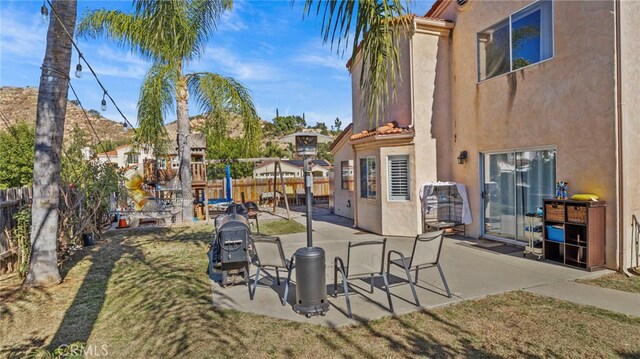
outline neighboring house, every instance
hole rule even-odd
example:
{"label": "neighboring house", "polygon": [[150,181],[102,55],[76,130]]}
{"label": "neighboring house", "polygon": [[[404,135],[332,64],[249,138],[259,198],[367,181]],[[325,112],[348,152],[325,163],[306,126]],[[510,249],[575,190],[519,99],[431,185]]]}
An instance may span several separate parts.
{"label": "neighboring house", "polygon": [[[413,16],[408,36],[402,39],[399,47],[402,69],[395,100],[387,109],[381,122],[391,124],[375,129],[363,107],[359,85],[362,62],[358,56],[348,65],[352,74],[353,102],[353,124],[349,141],[341,137],[333,147],[336,156],[350,146],[354,152],[355,182],[354,225],[382,235],[414,235],[423,231],[419,193],[422,184],[434,181],[454,181],[466,185],[473,221],[466,229],[472,237],[485,237],[518,244],[524,241],[524,215],[542,205],[542,198],[554,196],[555,181],[569,181],[569,193],[595,193],[606,202],[606,259],[608,268],[623,268],[630,257],[631,215],[640,215],[640,129],[637,85],[640,81],[640,43],[636,38],[640,30],[640,1],[459,1],[437,0],[425,17]],[[336,193],[335,203],[346,202],[348,194]]]}
{"label": "neighboring house", "polygon": [[[143,169],[145,181],[149,184],[160,184],[165,183],[172,179],[176,174],[180,165],[180,160],[177,153],[177,147],[172,141],[164,151],[166,154],[156,158],[153,149],[142,146],[125,145],[117,147],[112,151],[96,154],[97,159],[103,163],[113,163],[119,168],[125,169],[144,165]],[[193,187],[204,188],[206,181],[206,166],[205,162],[206,142],[204,135],[199,133],[192,133],[191,146],[192,183]]]}
{"label": "neighboring house", "polygon": [[[284,178],[303,178],[303,161],[299,160],[281,160],[280,164],[282,172]],[[275,165],[275,161],[266,161],[256,165],[253,171],[253,179],[273,178]],[[324,160],[313,160],[312,173],[314,177],[327,177],[328,173],[331,168],[331,164]]]}
{"label": "neighboring house", "polygon": [[126,168],[143,165],[145,160],[153,159],[153,149],[130,145],[123,145],[117,147],[112,151],[95,154],[99,162],[106,163],[111,163],[117,165],[118,168]]}

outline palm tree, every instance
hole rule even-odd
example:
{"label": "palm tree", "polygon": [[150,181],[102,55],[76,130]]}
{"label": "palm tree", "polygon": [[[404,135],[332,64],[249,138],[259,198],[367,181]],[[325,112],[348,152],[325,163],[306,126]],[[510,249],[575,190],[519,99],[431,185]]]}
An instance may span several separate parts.
{"label": "palm tree", "polygon": [[[243,152],[247,153],[259,147],[260,127],[256,111],[249,92],[241,83],[231,78],[207,72],[186,73],[185,68],[189,63],[198,60],[204,51],[208,40],[216,28],[216,23],[222,13],[231,8],[231,0],[134,0],[134,10],[132,14],[110,10],[100,10],[92,11],[82,18],[78,26],[78,35],[95,37],[102,35],[113,39],[120,45],[130,49],[153,63],[141,87],[138,103],[138,120],[139,128],[137,142],[152,145],[157,151],[163,147],[161,139],[166,139],[166,131],[163,125],[165,116],[175,106],[178,128],[177,140],[178,152],[181,162],[179,173],[182,184],[182,198],[191,199],[191,148],[188,100],[193,99],[212,122],[220,119],[223,113],[232,112],[242,116],[244,128]],[[183,221],[192,221],[193,213],[190,200],[183,203]]]}
{"label": "palm tree", "polygon": [[[34,164],[31,245],[31,253],[28,273],[25,284],[33,286],[46,286],[60,282],[61,278],[57,263],[58,206],[59,202],[60,160],[62,153],[62,142],[68,92],[69,74],[72,53],[70,36],[73,36],[77,12],[77,4],[75,0],[53,0],[52,5],[52,12],[47,34],[47,45],[42,67],[37,104]],[[68,37],[66,31],[70,32]]]}
{"label": "palm tree", "polygon": [[363,95],[364,104],[372,124],[380,122],[380,116],[395,96],[397,78],[400,74],[399,49],[399,39],[404,36],[409,28],[410,18],[403,15],[407,13],[412,0],[305,0],[305,14],[310,15],[315,8],[316,16],[322,16],[322,25],[321,30],[324,43],[329,42],[339,53],[343,53],[349,46],[353,20],[355,19],[355,30],[351,45],[351,62],[361,60],[364,65],[361,68],[360,81],[359,85]]}

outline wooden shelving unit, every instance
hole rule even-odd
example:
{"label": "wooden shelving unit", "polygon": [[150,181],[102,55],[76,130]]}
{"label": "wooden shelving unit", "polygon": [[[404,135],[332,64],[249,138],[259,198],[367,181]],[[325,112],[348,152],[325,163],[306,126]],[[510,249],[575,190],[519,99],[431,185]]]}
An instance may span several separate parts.
{"label": "wooden shelving unit", "polygon": [[579,201],[556,199],[544,199],[544,224],[543,228],[544,242],[544,256],[545,260],[555,261],[566,265],[592,271],[605,267],[605,215],[606,203],[602,201]]}

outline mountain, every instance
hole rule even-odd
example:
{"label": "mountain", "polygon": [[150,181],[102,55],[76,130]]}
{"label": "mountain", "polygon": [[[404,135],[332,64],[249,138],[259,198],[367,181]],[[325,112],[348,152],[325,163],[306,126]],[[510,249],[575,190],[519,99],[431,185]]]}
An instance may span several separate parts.
{"label": "mountain", "polygon": [[[12,124],[20,121],[24,121],[31,124],[35,123],[38,91],[38,89],[33,87],[19,88],[21,87],[0,87],[0,130],[4,130],[7,126],[6,122]],[[101,141],[111,141],[118,144],[130,142],[133,131],[126,129],[121,123],[110,120],[101,116],[95,110],[88,113],[89,119]],[[67,104],[67,108],[64,132],[65,137],[69,134],[76,125],[87,134],[86,140],[91,144],[96,144],[97,141],[93,133],[81,108],[69,100]]]}

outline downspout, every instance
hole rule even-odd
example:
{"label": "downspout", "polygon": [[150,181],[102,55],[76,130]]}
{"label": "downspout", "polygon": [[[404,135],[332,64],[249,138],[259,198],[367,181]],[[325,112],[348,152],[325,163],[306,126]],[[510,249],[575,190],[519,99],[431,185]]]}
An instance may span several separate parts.
{"label": "downspout", "polygon": [[618,253],[619,271],[628,276],[631,276],[624,264],[624,242],[625,238],[624,214],[624,197],[623,160],[622,109],[622,87],[621,83],[622,78],[621,59],[621,23],[620,0],[615,0],[615,23],[616,83],[616,120],[617,124],[616,128],[617,144],[617,170],[618,174],[617,179],[617,185],[618,189],[617,193],[618,217]]}
{"label": "downspout", "polygon": [[414,84],[414,69],[413,65],[414,61],[413,62],[414,57],[413,46],[413,38],[417,30],[417,24],[414,18],[412,21],[412,32],[409,38],[409,52],[410,56],[409,57],[410,63],[409,67],[410,75],[410,97],[411,103],[411,122],[409,126],[410,130],[414,128],[415,114],[415,107]]}

